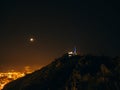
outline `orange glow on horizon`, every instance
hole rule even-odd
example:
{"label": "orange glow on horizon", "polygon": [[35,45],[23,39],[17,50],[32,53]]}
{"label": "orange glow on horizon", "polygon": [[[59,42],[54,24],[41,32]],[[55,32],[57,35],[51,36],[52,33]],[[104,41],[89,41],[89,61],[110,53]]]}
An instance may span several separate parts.
{"label": "orange glow on horizon", "polygon": [[[0,90],[2,90],[6,84],[12,81],[25,76],[26,74],[29,74],[35,71],[35,70],[32,70],[30,66],[25,66],[24,71],[23,72],[17,72],[17,71],[12,70],[7,72],[0,72]],[[39,70],[40,68],[38,68]],[[36,70],[37,70],[37,69]]]}

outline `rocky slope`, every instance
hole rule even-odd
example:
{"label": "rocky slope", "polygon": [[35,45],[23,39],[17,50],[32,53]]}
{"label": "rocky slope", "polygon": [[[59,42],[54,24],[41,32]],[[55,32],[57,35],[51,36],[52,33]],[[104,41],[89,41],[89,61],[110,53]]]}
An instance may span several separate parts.
{"label": "rocky slope", "polygon": [[118,58],[111,58],[103,56],[95,56],[91,55],[79,56],[79,55],[68,57],[70,56],[65,55],[57,59],[45,67],[44,67],[40,70],[36,71],[31,74],[27,75],[24,77],[16,80],[6,85],[3,90],[120,90],[120,59]]}

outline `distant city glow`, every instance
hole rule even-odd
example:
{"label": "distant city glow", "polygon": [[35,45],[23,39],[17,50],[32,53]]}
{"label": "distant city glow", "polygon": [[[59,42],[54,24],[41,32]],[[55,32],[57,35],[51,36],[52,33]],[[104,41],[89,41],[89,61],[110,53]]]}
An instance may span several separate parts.
{"label": "distant city glow", "polygon": [[2,90],[6,84],[21,77],[23,77],[27,74],[34,72],[36,70],[31,70],[31,67],[29,66],[25,66],[25,68],[23,72],[19,72],[12,70],[8,72],[0,72],[0,90]]}
{"label": "distant city glow", "polygon": [[0,73],[0,90],[2,90],[5,85],[10,82],[17,79],[18,78],[25,76],[25,73],[17,72],[6,72],[4,73]]}

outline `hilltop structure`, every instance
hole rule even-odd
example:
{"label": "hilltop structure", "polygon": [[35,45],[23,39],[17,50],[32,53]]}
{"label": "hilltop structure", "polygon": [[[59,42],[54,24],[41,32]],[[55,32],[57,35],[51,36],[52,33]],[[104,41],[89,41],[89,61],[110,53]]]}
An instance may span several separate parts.
{"label": "hilltop structure", "polygon": [[74,50],[70,52],[68,52],[68,55],[69,57],[77,55],[77,50],[75,46],[74,49]]}

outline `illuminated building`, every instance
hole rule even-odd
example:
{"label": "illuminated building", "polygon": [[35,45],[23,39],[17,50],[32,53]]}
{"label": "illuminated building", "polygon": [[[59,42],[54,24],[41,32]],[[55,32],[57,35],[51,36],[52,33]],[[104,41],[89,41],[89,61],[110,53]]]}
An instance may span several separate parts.
{"label": "illuminated building", "polygon": [[69,52],[68,51],[68,55],[69,57],[77,55],[77,51],[76,46],[73,51]]}

